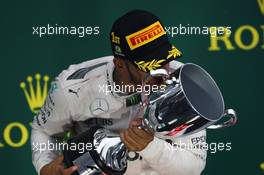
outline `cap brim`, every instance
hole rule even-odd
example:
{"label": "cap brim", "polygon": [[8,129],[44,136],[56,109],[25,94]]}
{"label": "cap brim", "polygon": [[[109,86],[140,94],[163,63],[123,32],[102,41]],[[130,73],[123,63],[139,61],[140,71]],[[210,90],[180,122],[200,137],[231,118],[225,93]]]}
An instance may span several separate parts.
{"label": "cap brim", "polygon": [[154,51],[143,56],[139,58],[137,58],[132,61],[135,66],[140,70],[144,72],[149,72],[152,70],[158,69],[161,68],[168,63],[182,56],[182,53],[176,48],[173,45],[169,44],[165,43],[167,44],[162,44],[162,46],[157,47]]}

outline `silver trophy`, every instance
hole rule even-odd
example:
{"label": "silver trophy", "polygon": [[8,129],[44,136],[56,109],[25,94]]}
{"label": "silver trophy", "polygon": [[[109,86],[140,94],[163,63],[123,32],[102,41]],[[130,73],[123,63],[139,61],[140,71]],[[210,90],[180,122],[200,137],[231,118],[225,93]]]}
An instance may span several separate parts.
{"label": "silver trophy", "polygon": [[[161,88],[146,95],[143,91],[141,95],[141,106],[145,111],[143,118],[142,123],[139,127],[153,133],[155,136],[165,140],[175,137],[185,136],[202,130],[206,128],[213,129],[225,128],[235,124],[237,120],[236,112],[232,109],[225,110],[224,99],[217,85],[213,79],[204,69],[197,65],[190,63],[186,63],[174,72],[170,73],[163,69],[151,71],[149,76],[144,81],[143,86],[155,84],[159,84]],[[102,127],[98,126],[92,128],[78,137],[71,140],[71,142],[89,142],[93,144],[93,149],[81,155],[74,153],[65,153],[66,164],[69,166],[78,164],[79,168],[76,174],[83,175],[97,175],[101,174],[116,175],[120,175],[125,173],[127,166],[127,160],[128,150],[121,140],[119,134],[110,131]]]}

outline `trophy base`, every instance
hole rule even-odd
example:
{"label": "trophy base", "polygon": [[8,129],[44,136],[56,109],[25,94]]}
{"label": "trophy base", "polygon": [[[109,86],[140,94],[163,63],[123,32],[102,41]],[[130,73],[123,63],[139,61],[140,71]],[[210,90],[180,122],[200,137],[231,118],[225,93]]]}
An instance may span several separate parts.
{"label": "trophy base", "polygon": [[126,169],[119,171],[114,170],[108,167],[103,160],[101,160],[100,156],[96,150],[96,146],[94,142],[94,135],[98,129],[103,129],[103,127],[98,126],[94,127],[93,127],[87,131],[86,131],[75,137],[71,138],[67,141],[68,145],[72,145],[85,144],[89,143],[92,147],[90,147],[90,149],[82,151],[81,154],[79,150],[63,150],[64,159],[64,163],[66,167],[70,167],[75,165],[79,166],[78,167],[77,171],[72,174],[75,175],[121,175],[125,173]]}

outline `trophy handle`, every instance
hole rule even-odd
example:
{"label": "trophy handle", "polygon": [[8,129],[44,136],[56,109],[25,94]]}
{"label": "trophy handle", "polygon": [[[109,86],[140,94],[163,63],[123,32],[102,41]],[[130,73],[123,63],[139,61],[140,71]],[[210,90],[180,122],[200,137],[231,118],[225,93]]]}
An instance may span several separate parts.
{"label": "trophy handle", "polygon": [[237,121],[237,116],[235,110],[231,109],[227,109],[227,111],[226,109],[223,115],[223,117],[228,117],[230,118],[226,121],[220,124],[212,125],[206,128],[211,129],[217,129],[229,127],[235,125]]}

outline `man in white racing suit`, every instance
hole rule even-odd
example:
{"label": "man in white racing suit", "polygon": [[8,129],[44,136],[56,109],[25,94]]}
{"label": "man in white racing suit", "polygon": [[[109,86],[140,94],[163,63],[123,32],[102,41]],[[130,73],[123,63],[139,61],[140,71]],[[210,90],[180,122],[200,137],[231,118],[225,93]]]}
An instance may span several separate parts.
{"label": "man in white racing suit", "polygon": [[[61,138],[66,132],[71,130],[78,134],[96,125],[102,126],[114,132],[119,132],[122,140],[130,151],[128,155],[128,166],[125,174],[130,175],[197,175],[201,173],[205,166],[206,156],[206,151],[201,149],[190,149],[190,145],[201,144],[205,142],[206,134],[205,130],[199,132],[191,135],[165,140],[156,137],[137,127],[137,123],[143,115],[143,111],[138,104],[131,105],[127,105],[127,100],[134,94],[126,89],[115,89],[115,84],[122,85],[137,85],[141,84],[144,77],[152,70],[159,68],[165,68],[168,72],[172,72],[183,64],[174,60],[181,55],[181,52],[169,43],[163,27],[157,17],[147,12],[139,10],[134,10],[124,15],[115,22],[110,33],[113,55],[99,58],[76,65],[72,65],[58,76],[52,84],[44,105],[39,112],[34,118],[31,135],[32,155],[33,163],[38,173],[42,175],[68,175],[77,170],[78,166],[73,166],[68,168],[64,168],[63,163],[63,157],[60,150],[52,149],[40,149],[44,144],[51,143],[56,143],[58,138]],[[173,149],[175,144],[181,145],[181,149]],[[132,25],[130,29],[125,26]],[[125,27],[126,30],[120,30]]]}

